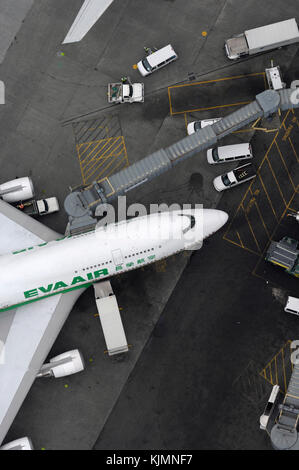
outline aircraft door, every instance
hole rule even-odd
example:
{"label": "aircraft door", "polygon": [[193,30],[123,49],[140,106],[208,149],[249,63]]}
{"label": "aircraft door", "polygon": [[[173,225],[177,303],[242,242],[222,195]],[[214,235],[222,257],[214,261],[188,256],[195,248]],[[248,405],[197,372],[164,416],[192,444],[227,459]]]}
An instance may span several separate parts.
{"label": "aircraft door", "polygon": [[124,260],[123,259],[122,251],[119,249],[112,251],[112,255],[113,261],[116,266],[123,264]]}

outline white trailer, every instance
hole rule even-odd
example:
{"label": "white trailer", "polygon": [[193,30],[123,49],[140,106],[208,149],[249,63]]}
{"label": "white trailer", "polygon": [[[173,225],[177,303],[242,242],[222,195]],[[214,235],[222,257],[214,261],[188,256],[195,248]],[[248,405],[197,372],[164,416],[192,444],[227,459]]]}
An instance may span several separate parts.
{"label": "white trailer", "polygon": [[119,310],[116,298],[113,292],[111,285],[109,281],[104,281],[93,284],[94,287],[96,303],[106,343],[108,355],[110,356],[123,353],[128,352],[128,345]]}
{"label": "white trailer", "polygon": [[297,23],[295,18],[287,20],[261,27],[245,31],[245,32],[230,39],[226,40],[225,45],[226,54],[229,59],[237,59],[243,56],[251,55],[270,50],[294,43],[299,42],[299,32]]}

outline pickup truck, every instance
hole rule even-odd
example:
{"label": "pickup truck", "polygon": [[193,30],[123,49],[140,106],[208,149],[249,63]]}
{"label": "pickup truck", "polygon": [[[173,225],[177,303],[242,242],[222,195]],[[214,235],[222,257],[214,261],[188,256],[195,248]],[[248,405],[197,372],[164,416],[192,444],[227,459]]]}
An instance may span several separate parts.
{"label": "pickup truck", "polygon": [[58,201],[56,197],[49,198],[40,200],[33,200],[26,202],[17,204],[16,206],[18,209],[31,216],[40,215],[40,216],[45,215],[59,211],[59,205]]}
{"label": "pickup truck", "polygon": [[252,163],[248,163],[237,168],[236,169],[222,175],[216,177],[213,182],[215,189],[219,192],[248,181],[256,177],[256,173],[254,165]]}
{"label": "pickup truck", "polygon": [[108,83],[108,103],[122,103],[129,102],[127,103],[140,102],[144,102],[144,83]]}

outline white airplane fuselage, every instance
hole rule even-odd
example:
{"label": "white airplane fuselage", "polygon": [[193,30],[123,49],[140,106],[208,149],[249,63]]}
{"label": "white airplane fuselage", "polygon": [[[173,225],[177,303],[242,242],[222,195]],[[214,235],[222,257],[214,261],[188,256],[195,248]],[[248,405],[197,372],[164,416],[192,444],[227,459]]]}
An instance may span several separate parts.
{"label": "white airplane fuselage", "polygon": [[93,231],[75,236],[65,237],[55,241],[31,247],[0,257],[0,312],[56,294],[65,293],[78,288],[87,287],[93,283],[130,270],[150,264],[184,250],[197,246],[207,237],[223,226],[228,217],[226,213],[216,210],[201,209],[195,210],[167,212],[160,214],[155,214],[97,228]]}

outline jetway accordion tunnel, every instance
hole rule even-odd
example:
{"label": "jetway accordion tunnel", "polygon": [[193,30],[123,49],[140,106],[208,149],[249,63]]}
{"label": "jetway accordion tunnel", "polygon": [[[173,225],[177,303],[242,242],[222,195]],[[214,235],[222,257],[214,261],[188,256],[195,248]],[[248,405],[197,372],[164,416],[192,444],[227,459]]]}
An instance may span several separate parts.
{"label": "jetway accordion tunnel", "polygon": [[108,203],[131,190],[151,180],[170,169],[180,162],[197,154],[202,151],[215,145],[219,140],[235,131],[260,118],[271,116],[279,110],[283,111],[299,107],[299,88],[289,88],[277,91],[267,90],[257,95],[255,100],[220,120],[212,125],[203,128],[193,134],[186,137],[166,148],[157,151],[126,168],[110,176],[89,185],[74,188],[66,198],[64,204],[65,209],[69,217],[69,222],[67,232],[71,235],[93,229],[97,222],[96,215],[97,206]]}

